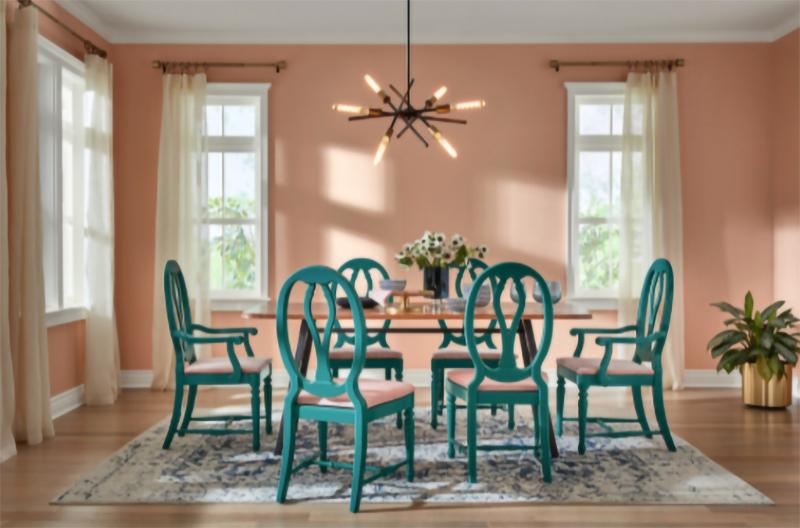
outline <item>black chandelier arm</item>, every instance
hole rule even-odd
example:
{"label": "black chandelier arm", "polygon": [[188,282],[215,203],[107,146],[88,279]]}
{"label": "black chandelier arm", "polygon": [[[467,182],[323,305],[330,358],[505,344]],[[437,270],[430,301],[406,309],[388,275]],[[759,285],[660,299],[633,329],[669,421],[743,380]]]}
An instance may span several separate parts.
{"label": "black chandelier arm", "polygon": [[392,112],[383,112],[379,115],[365,115],[349,116],[347,121],[357,121],[371,119],[382,118],[387,117],[391,117],[396,114]]}
{"label": "black chandelier arm", "polygon": [[410,129],[424,145],[426,148],[430,146],[424,138],[416,129],[413,125],[413,119],[404,119],[406,125],[397,136],[399,138],[400,136],[405,130]]}
{"label": "black chandelier arm", "polygon": [[445,118],[428,116],[424,118],[427,119],[425,120],[444,122],[458,124],[467,124],[467,120],[459,119]]}

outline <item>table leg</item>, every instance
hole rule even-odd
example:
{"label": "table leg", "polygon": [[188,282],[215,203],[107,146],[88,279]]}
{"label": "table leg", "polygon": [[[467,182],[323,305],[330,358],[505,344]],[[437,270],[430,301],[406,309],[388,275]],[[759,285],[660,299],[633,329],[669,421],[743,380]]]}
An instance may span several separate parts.
{"label": "table leg", "polygon": [[[303,319],[300,326],[296,347],[294,360],[299,369],[301,375],[306,375],[311,354],[312,341],[309,327],[305,319]],[[281,417],[281,421],[278,430],[274,452],[275,455],[281,455],[283,447],[283,433],[285,410]]]}
{"label": "table leg", "polygon": [[[531,320],[525,319],[520,322],[520,326],[518,330],[522,354],[523,362],[526,366],[530,364],[537,352],[537,348]],[[559,454],[553,427],[552,422],[552,417],[550,417],[549,424],[549,429],[551,456],[553,458],[558,458]],[[535,408],[534,410],[534,418],[535,416]]]}

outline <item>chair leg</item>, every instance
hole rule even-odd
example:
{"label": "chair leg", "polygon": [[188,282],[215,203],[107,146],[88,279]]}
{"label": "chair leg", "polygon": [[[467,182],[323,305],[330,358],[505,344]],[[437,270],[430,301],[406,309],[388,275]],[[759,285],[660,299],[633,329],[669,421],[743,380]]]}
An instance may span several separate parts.
{"label": "chair leg", "polygon": [[456,416],[455,396],[451,394],[447,394],[447,427],[448,449],[447,457],[451,459],[455,458],[455,438]]}
{"label": "chair leg", "polygon": [[496,416],[497,412],[497,405],[495,404],[491,404],[490,410],[491,416]]}
{"label": "chair leg", "polygon": [[514,405],[512,404],[508,404],[508,429],[510,430],[514,430],[515,428],[515,416]]}
{"label": "chair leg", "polygon": [[183,437],[185,434],[191,420],[192,415],[196,399],[197,389],[197,385],[190,385],[188,391],[188,395],[186,408],[181,425],[178,431],[178,436]]}
{"label": "chair leg", "polygon": [[[320,453],[319,456],[320,461],[327,461],[327,445],[328,427],[328,423],[324,421],[320,421],[318,424],[318,432]],[[320,470],[323,474],[327,472],[327,467],[323,466],[320,466]]]}
{"label": "chair leg", "polygon": [[414,414],[413,407],[404,410],[405,418],[404,431],[406,455],[406,477],[408,482],[413,482],[414,476],[414,462],[415,438],[414,431],[415,433]]}
{"label": "chair leg", "polygon": [[445,404],[445,369],[440,369],[438,373],[438,393],[437,397],[439,406],[438,411],[438,416],[444,416]]}
{"label": "chair leg", "polygon": [[385,368],[384,371],[385,379],[386,381],[390,381],[391,379],[391,368]]}
{"label": "chair leg", "polygon": [[468,481],[471,483],[477,483],[477,470],[476,466],[477,460],[477,406],[474,400],[468,398],[467,405],[467,443],[468,465]]}
{"label": "chair leg", "polygon": [[561,437],[563,432],[563,413],[565,398],[565,378],[561,376],[558,376],[557,381],[557,385],[556,396],[557,400],[556,405],[556,432],[557,436]]}
{"label": "chair leg", "polygon": [[635,411],[640,425],[647,438],[652,438],[652,437],[647,420],[646,414],[644,410],[641,390],[641,386],[634,386],[631,387]]}
{"label": "chair leg", "polygon": [[335,367],[333,367],[331,368],[332,378],[338,378],[339,374],[339,369]]}
{"label": "chair leg", "polygon": [[[398,382],[402,382],[403,378],[402,366],[395,368],[395,380]],[[396,416],[396,425],[397,429],[403,429],[403,421],[402,412],[398,412]],[[391,369],[388,370],[391,372]]]}
{"label": "chair leg", "polygon": [[276,497],[276,502],[284,504],[286,497],[291,475],[294,455],[297,426],[296,410],[289,404],[284,411],[283,446],[280,475]]}
{"label": "chair leg", "polygon": [[251,386],[251,402],[252,424],[252,449],[256,452],[260,450],[260,381],[254,381]]}
{"label": "chair leg", "polygon": [[533,419],[537,424],[537,432],[539,433],[540,459],[542,467],[542,473],[543,481],[548,483],[552,481],[551,461],[550,434],[550,417],[547,399],[546,397],[540,400],[538,411]]}
{"label": "chair leg", "polygon": [[163,449],[169,449],[173,438],[176,432],[181,414],[183,393],[183,384],[177,383],[175,389],[175,393],[172,417],[171,418],[166,437],[162,446]]}
{"label": "chair leg", "polygon": [[586,449],[585,444],[587,422],[588,402],[588,387],[580,385],[578,387],[578,395],[579,441],[578,450],[579,454],[584,454]]}
{"label": "chair leg", "polygon": [[676,452],[676,447],[672,437],[669,428],[665,412],[663,400],[663,389],[659,379],[652,388],[655,411],[656,417],[659,427],[662,436],[669,451]]}
{"label": "chair leg", "polygon": [[431,366],[431,426],[433,429],[437,429],[438,425],[439,389],[438,368]]}
{"label": "chair leg", "polygon": [[271,375],[265,378],[263,383],[265,416],[265,423],[266,433],[271,436],[272,432],[272,392]]}
{"label": "chair leg", "polygon": [[352,485],[350,503],[350,510],[353,514],[359,510],[362,495],[366,457],[367,441],[367,424],[364,416],[357,416],[355,423],[354,454]]}
{"label": "chair leg", "polygon": [[539,423],[539,413],[536,405],[532,405],[532,416],[533,430],[535,441],[535,446],[541,445],[539,441],[540,430]]}

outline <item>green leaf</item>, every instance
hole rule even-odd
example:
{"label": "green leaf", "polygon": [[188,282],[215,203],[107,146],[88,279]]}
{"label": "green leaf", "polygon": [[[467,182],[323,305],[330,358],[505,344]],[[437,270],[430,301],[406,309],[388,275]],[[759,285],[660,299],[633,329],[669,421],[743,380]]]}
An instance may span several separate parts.
{"label": "green leaf", "polygon": [[788,347],[779,341],[774,342],[775,349],[780,357],[787,363],[794,365],[796,364],[798,359],[797,354],[794,349]]}
{"label": "green leaf", "polygon": [[786,346],[793,349],[798,347],[800,340],[792,335],[782,332],[775,332],[775,339],[782,343]]}
{"label": "green leaf", "polygon": [[775,375],[780,379],[783,373],[783,365],[776,355],[769,358],[769,365],[772,372]]}
{"label": "green leaf", "polygon": [[716,303],[712,303],[711,306],[717,307],[717,308],[730,314],[738,318],[743,318],[744,314],[742,310],[726,302],[718,302]]}
{"label": "green leaf", "polygon": [[756,328],[761,329],[763,326],[763,320],[760,312],[756,311],[754,318],[754,324]]}
{"label": "green leaf", "polygon": [[767,307],[762,311],[762,316],[766,319],[770,318],[776,314],[778,309],[785,304],[785,301],[780,300],[773,303]]}
{"label": "green leaf", "polygon": [[752,294],[749,290],[745,296],[744,311],[745,317],[751,317],[753,312],[754,302]]}
{"label": "green leaf", "polygon": [[707,347],[709,350],[717,347],[724,343],[729,341],[734,342],[738,341],[746,337],[744,333],[736,330],[724,330],[713,337],[709,342]]}
{"label": "green leaf", "polygon": [[713,359],[722,355],[734,347],[739,342],[735,341],[727,341],[716,347],[711,350],[711,355]]}
{"label": "green leaf", "polygon": [[756,369],[759,374],[765,381],[769,381],[772,377],[773,373],[769,365],[769,361],[765,355],[759,355],[756,364]]}
{"label": "green leaf", "polygon": [[769,350],[772,348],[774,340],[773,336],[770,332],[766,332],[761,335],[760,344],[764,349]]}

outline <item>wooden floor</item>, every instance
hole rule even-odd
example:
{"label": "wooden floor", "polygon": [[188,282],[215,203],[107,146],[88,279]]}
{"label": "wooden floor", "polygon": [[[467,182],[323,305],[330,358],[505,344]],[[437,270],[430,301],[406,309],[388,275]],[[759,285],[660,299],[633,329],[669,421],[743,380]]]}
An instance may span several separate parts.
{"label": "wooden floor", "polygon": [[[227,526],[314,526],[445,527],[602,526],[606,527],[638,526],[800,527],[800,413],[797,402],[790,411],[764,411],[742,407],[736,390],[691,390],[667,394],[667,411],[673,431],[701,449],[704,453],[769,496],[776,506],[730,506],[520,505],[410,505],[362,504],[362,513],[349,515],[346,504],[301,504],[149,506],[50,506],[49,500],[141,432],[168,414],[171,405],[170,394],[131,389],[122,394],[118,403],[110,407],[81,408],[55,421],[57,436],[36,447],[19,446],[19,454],[1,466],[0,497],[2,526]],[[591,392],[590,413],[622,413],[628,406],[623,394],[598,391]],[[200,394],[198,406],[241,404],[248,395],[213,388]],[[427,403],[428,392],[418,391],[418,402]],[[568,400],[574,405],[575,395],[568,393]],[[281,401],[282,394],[276,392],[275,401]],[[268,449],[273,438],[266,438]]]}

